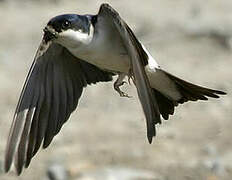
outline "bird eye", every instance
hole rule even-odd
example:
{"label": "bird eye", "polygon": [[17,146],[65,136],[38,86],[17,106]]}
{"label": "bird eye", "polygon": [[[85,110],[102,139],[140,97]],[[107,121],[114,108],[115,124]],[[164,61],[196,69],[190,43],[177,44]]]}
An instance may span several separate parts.
{"label": "bird eye", "polygon": [[69,28],[71,23],[68,21],[64,21],[66,22],[62,23],[62,28],[65,29]]}

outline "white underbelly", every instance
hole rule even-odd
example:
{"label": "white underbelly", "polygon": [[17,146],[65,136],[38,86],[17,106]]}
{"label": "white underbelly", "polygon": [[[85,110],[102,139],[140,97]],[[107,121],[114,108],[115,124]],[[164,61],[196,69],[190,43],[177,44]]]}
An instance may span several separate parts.
{"label": "white underbelly", "polygon": [[120,72],[126,72],[126,74],[129,70],[130,61],[128,56],[124,48],[119,46],[118,46],[112,43],[113,44],[107,43],[103,44],[99,44],[97,45],[95,44],[90,45],[92,46],[87,46],[82,48],[74,49],[69,49],[73,55],[83,60],[100,68],[103,69],[111,71]]}
{"label": "white underbelly", "polygon": [[126,74],[129,70],[129,59],[127,55],[123,55],[111,53],[110,54],[106,53],[99,54],[97,53],[89,53],[85,54],[79,54],[76,56],[102,69],[118,72],[126,72]]}

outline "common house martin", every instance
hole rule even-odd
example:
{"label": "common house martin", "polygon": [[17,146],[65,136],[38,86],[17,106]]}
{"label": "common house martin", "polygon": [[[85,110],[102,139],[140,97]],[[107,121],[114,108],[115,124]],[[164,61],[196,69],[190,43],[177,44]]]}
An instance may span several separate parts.
{"label": "common house martin", "polygon": [[14,116],[7,143],[5,158],[5,171],[8,172],[13,162],[14,162],[18,176],[22,171],[23,167],[27,168],[40,147],[47,148],[54,137],[60,130],[63,124],[68,120],[70,115],[76,108],[84,87],[95,83],[113,81],[113,76],[118,75],[113,87],[118,92],[121,97],[129,97],[129,95],[119,89],[125,82],[124,80],[127,76],[135,85],[145,116],[147,128],[147,137],[150,144],[156,133],[156,124],[161,124],[161,115],[166,121],[174,112],[175,107],[188,101],[208,100],[208,97],[214,98],[218,98],[226,93],[222,91],[206,88],[190,83],[175,76],[162,69],[129,27],[116,11],[109,4],[102,4],[97,15],[89,15],[67,14],[56,16],[49,21],[44,29],[44,34],[25,82]]}

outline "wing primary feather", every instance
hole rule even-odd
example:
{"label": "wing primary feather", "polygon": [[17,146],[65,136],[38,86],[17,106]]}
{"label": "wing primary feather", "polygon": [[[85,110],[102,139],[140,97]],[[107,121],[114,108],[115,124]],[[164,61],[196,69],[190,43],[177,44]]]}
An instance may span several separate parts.
{"label": "wing primary feather", "polygon": [[50,100],[47,98],[46,85],[46,81],[47,75],[46,77],[47,62],[43,62],[43,67],[39,68],[41,69],[41,76],[40,89],[40,93],[42,97],[43,101],[41,104],[41,106],[38,118],[38,128],[36,138],[36,143],[33,152],[33,157],[39,149],[45,135],[46,128],[47,128],[49,113],[50,108],[50,104],[46,103]]}
{"label": "wing primary feather", "polygon": [[16,114],[15,120],[14,129],[11,135],[11,137],[9,147],[7,150],[7,153],[5,161],[5,171],[8,172],[10,168],[15,154],[16,148],[17,148],[19,143],[19,139],[22,135],[23,130],[25,123],[25,117],[28,110],[27,109],[25,110],[20,112]]}
{"label": "wing primary feather", "polygon": [[35,89],[35,93],[37,98],[38,96],[38,101],[36,103],[35,107],[36,107],[32,122],[31,128],[30,130],[28,146],[26,158],[25,167],[27,168],[29,166],[32,156],[33,158],[33,153],[35,146],[37,140],[36,139],[38,131],[38,126],[39,116],[42,104],[44,100],[44,93],[41,93],[41,89],[40,84],[42,78],[41,76],[41,71],[38,72],[40,72],[37,76],[37,78],[38,78],[36,82],[37,82]]}
{"label": "wing primary feather", "polygon": [[58,63],[57,61],[55,65],[54,63],[53,66],[53,85],[52,92],[53,90],[52,101],[52,105],[49,117],[48,127],[47,125],[46,133],[44,138],[43,147],[44,148],[48,147],[53,138],[56,127],[59,120],[59,116],[57,115],[63,110],[59,107],[63,107],[61,105],[61,101],[63,97],[63,96],[61,93],[61,87],[62,89],[60,82],[61,82],[60,71],[60,64],[56,64]]}
{"label": "wing primary feather", "polygon": [[[16,166],[16,170],[18,175],[21,174],[23,166],[26,160],[26,156],[29,144],[29,136],[33,118],[35,111],[35,107],[37,103],[38,99],[38,94],[36,90],[39,76],[38,70],[35,66],[33,72],[31,75],[26,88],[25,91],[24,97],[22,101],[20,107],[19,105],[19,110],[21,109],[21,105],[23,107],[25,106],[24,101],[24,99],[28,99],[25,101],[28,101],[26,107],[28,107],[28,111],[26,116],[24,129],[21,136],[19,144],[17,149],[18,149],[16,153],[16,158],[15,162]],[[29,104],[30,102],[30,106]]]}
{"label": "wing primary feather", "polygon": [[[71,94],[68,82],[69,75],[68,71],[70,70],[66,63],[66,60],[64,59],[62,59],[60,67],[61,67],[61,71],[62,71],[64,76],[65,77],[61,78],[61,86],[62,100],[60,105],[62,106],[61,109],[62,114],[59,116],[59,120],[56,126],[55,127],[54,135],[55,135],[58,128],[60,127],[66,122],[68,114],[70,115],[68,108],[69,109],[70,98]],[[70,101],[73,101],[72,97],[71,98],[72,100]]]}
{"label": "wing primary feather", "polygon": [[16,167],[16,171],[18,175],[20,175],[22,171],[22,169],[26,159],[26,154],[28,145],[28,141],[29,133],[33,116],[35,111],[35,108],[31,108],[28,112],[27,114],[26,121],[22,135],[19,145],[16,157],[15,165]]}
{"label": "wing primary feather", "polygon": [[34,70],[35,62],[35,60],[34,60],[27,76],[21,93],[18,104],[17,105],[13,120],[10,130],[8,139],[7,144],[5,156],[5,161],[4,168],[5,172],[8,172],[11,166],[14,156],[16,149],[18,145],[25,122],[23,121],[26,119],[21,118],[21,116],[24,111],[22,112],[20,112],[20,105],[22,104],[22,100],[25,95],[25,91],[29,80],[31,75]]}
{"label": "wing primary feather", "polygon": [[[40,119],[43,121],[44,125],[45,126],[42,126],[40,131],[41,133],[41,138],[40,142],[42,142],[43,139],[43,146],[46,141],[47,135],[47,133],[51,133],[53,125],[56,121],[56,119],[53,119],[55,105],[54,104],[55,100],[56,102],[56,98],[54,95],[53,90],[58,90],[54,85],[54,84],[58,80],[54,79],[54,72],[56,72],[55,67],[54,68],[55,64],[54,61],[49,61],[47,64],[45,73],[46,75],[45,80],[44,78],[45,94],[46,100],[45,98],[45,103],[43,106],[46,113],[43,119]],[[57,111],[56,114],[58,113]]]}
{"label": "wing primary feather", "polygon": [[[68,100],[67,102],[68,93],[69,93],[67,88],[65,80],[67,79],[64,77],[68,76],[68,75],[64,69],[65,65],[64,60],[65,59],[61,60],[60,65],[60,70],[64,76],[62,79],[62,77],[58,78],[60,79],[60,97],[63,97],[61,98],[60,99],[60,103],[59,114],[60,112],[57,123],[54,127],[55,129],[53,131],[54,136],[55,134],[55,133],[58,127],[62,126],[66,120],[66,115],[68,114],[67,112]],[[58,75],[61,76],[61,74]]]}
{"label": "wing primary feather", "polygon": [[[71,114],[71,113],[75,108],[72,106],[76,103],[73,102],[75,101],[74,98],[75,97],[74,94],[73,89],[74,91],[72,81],[70,75],[67,73],[66,72],[65,79],[66,85],[65,85],[67,89],[68,94],[67,92],[67,94],[69,101],[67,101],[67,111],[65,119],[65,121],[69,118],[69,114]],[[60,125],[59,126],[60,128]],[[58,130],[58,127],[57,128]]]}

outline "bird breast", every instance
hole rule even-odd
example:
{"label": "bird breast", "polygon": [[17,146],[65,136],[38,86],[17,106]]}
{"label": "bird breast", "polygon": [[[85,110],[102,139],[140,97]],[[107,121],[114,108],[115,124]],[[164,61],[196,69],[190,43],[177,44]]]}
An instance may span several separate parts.
{"label": "bird breast", "polygon": [[130,66],[129,58],[127,54],[126,50],[120,40],[116,38],[107,38],[104,36],[98,36],[98,38],[93,38],[93,40],[88,45],[84,45],[78,48],[74,48],[70,49],[71,53],[75,56],[81,59],[86,61],[91,64],[98,66],[100,68],[116,72],[126,72],[126,74],[129,70],[129,64]]}

